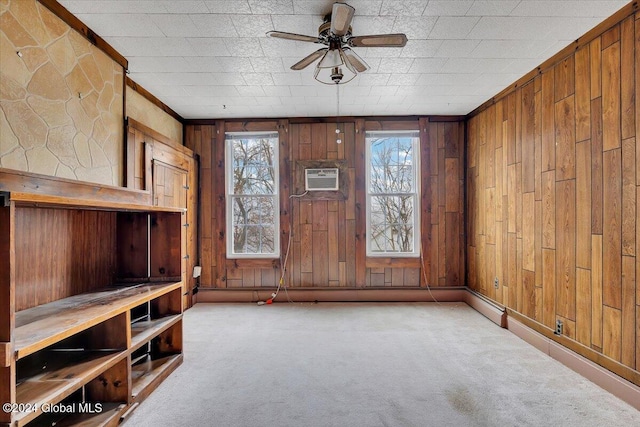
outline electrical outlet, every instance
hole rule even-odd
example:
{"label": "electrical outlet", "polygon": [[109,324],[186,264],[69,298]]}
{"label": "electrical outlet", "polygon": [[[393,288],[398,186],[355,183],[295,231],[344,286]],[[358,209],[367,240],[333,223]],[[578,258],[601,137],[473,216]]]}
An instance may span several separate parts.
{"label": "electrical outlet", "polygon": [[497,277],[495,277],[494,282],[494,288],[497,289],[499,288],[499,278]]}
{"label": "electrical outlet", "polygon": [[563,333],[563,324],[562,320],[558,320],[560,319],[556,320],[556,328],[554,333],[557,335],[562,335]]}

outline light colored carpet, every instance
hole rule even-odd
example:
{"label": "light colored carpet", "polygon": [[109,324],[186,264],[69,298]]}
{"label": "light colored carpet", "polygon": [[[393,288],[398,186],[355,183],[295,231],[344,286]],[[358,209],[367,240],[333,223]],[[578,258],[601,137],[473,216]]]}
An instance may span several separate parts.
{"label": "light colored carpet", "polygon": [[184,363],[127,418],[126,427],[151,426],[511,426],[640,426],[640,412],[488,320],[463,303],[341,303],[295,304],[280,303],[269,306],[246,304],[198,304],[184,314]]}

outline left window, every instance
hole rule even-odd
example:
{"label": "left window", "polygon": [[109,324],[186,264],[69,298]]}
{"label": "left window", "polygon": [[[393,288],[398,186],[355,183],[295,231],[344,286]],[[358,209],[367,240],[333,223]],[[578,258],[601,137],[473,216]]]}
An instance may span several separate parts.
{"label": "left window", "polygon": [[279,194],[278,134],[274,132],[256,133],[234,132],[225,134],[226,144],[226,199],[227,233],[227,258],[275,258],[280,256],[279,227]]}

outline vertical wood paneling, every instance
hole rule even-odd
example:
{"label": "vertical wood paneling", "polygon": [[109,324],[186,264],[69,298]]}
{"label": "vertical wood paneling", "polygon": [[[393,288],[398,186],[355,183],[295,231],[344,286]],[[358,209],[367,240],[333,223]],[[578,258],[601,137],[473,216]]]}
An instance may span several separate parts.
{"label": "vertical wood paneling", "polygon": [[576,141],[583,141],[590,138],[590,103],[591,99],[590,90],[590,69],[589,48],[586,46],[577,51],[575,55],[575,82],[576,88],[575,93],[576,117],[575,121],[576,127]]}
{"label": "vertical wood paneling", "polygon": [[602,335],[603,317],[603,290],[602,281],[603,277],[602,272],[602,252],[603,248],[602,241],[602,235],[593,235],[592,236],[592,258],[591,267],[592,311],[592,326],[591,345],[602,349],[603,343]]}
{"label": "vertical wood paneling", "polygon": [[603,174],[604,178],[603,185],[603,289],[603,303],[613,308],[621,309],[621,216],[622,211],[621,188],[622,181],[621,172],[621,149],[614,149],[603,153]]}
{"label": "vertical wood paneling", "polygon": [[636,352],[636,312],[635,295],[636,291],[635,262],[635,257],[629,256],[622,256],[622,297],[621,324],[621,362],[626,365],[635,368]]}
{"label": "vertical wood paneling", "polygon": [[635,119],[636,111],[635,106],[636,102],[635,95],[635,86],[640,83],[635,81],[634,70],[634,63],[635,59],[634,50],[634,37],[635,33],[633,17],[627,17],[621,24],[620,54],[621,100],[620,104],[621,114],[621,137],[624,139],[636,136],[636,126]]}
{"label": "vertical wood paneling", "polygon": [[606,151],[620,147],[621,138],[620,127],[621,96],[620,89],[620,44],[616,42],[602,51],[602,86],[603,150]]}
{"label": "vertical wood paneling", "polygon": [[597,98],[591,102],[591,147],[592,151],[591,160],[591,189],[592,193],[591,197],[592,201],[591,208],[592,233],[597,234],[602,234],[603,226],[603,163],[602,116],[601,98]]}
{"label": "vertical wood paneling", "polygon": [[574,97],[570,96],[555,104],[556,142],[556,179],[559,181],[575,178],[575,120]]}
{"label": "vertical wood paneling", "polygon": [[591,146],[590,141],[586,141],[576,144],[576,266],[582,268],[589,269],[591,262]]}
{"label": "vertical wood paneling", "polygon": [[[555,64],[469,119],[468,147],[474,147],[473,167],[468,167],[466,184],[469,286],[553,330],[556,319],[563,320],[565,338],[576,342],[571,345],[587,347],[632,369],[640,365],[640,288],[637,284],[640,268],[637,245],[640,240],[640,173],[640,149],[636,147],[640,126],[640,109],[638,105],[640,73],[640,20],[631,15]],[[501,293],[487,286],[492,270],[503,276]],[[489,190],[485,171],[495,169],[495,190]],[[499,134],[493,147],[489,148],[488,137]]]}
{"label": "vertical wood paneling", "polygon": [[557,314],[568,319],[575,320],[575,283],[576,253],[575,240],[576,232],[575,180],[556,182],[556,201],[557,205],[556,218],[556,270]]}

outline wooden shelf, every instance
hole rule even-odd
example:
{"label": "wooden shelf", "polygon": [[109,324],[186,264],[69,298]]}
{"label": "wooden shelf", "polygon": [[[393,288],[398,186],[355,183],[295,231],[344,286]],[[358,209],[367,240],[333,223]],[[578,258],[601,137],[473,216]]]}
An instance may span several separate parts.
{"label": "wooden shelf", "polygon": [[48,427],[55,425],[57,427],[106,427],[118,424],[120,417],[126,408],[126,404],[122,403],[114,403],[109,402],[105,403],[101,403],[102,407],[102,411],[98,413],[77,413],[70,415],[64,416],[52,414],[50,415],[46,414],[29,424],[29,427],[47,426]]}
{"label": "wooden shelf", "polygon": [[151,390],[155,389],[160,382],[182,363],[183,358],[183,354],[175,354],[153,360],[148,360],[142,363],[132,366],[132,396],[134,400],[143,399]]}
{"label": "wooden shelf", "polygon": [[120,288],[113,288],[96,292],[81,294],[24,310],[15,314],[15,342],[14,347],[17,360],[24,357],[83,330],[95,325],[142,303],[167,293],[182,286],[180,282],[146,284]]}
{"label": "wooden shelf", "polygon": [[131,351],[134,351],[160,333],[169,328],[176,323],[182,318],[181,314],[172,315],[157,319],[137,322],[131,325]]}
{"label": "wooden shelf", "polygon": [[25,380],[16,386],[16,403],[31,404],[38,411],[16,413],[14,419],[19,427],[23,425],[39,415],[43,404],[53,404],[60,401],[88,382],[127,356],[127,352],[124,350],[120,352],[91,352],[87,351],[59,352],[51,362],[63,366],[44,371],[43,373]]}

